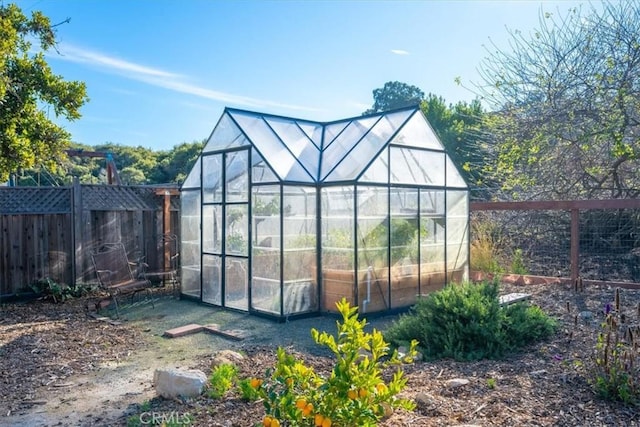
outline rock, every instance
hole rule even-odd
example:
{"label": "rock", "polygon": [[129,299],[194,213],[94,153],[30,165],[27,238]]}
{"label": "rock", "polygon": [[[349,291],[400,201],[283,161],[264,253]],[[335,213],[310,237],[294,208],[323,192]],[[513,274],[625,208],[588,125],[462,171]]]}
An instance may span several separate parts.
{"label": "rock", "polygon": [[470,384],[470,380],[461,378],[456,378],[454,379],[448,380],[446,383],[446,388],[450,389],[457,388]]}
{"label": "rock", "polygon": [[534,377],[541,376],[547,373],[547,371],[543,369],[542,370],[538,370],[530,372],[529,375]]}
{"label": "rock", "polygon": [[218,366],[224,364],[234,364],[234,365],[238,363],[244,359],[243,355],[235,351],[231,350],[222,350],[215,353],[212,360],[211,365],[213,367]]}
{"label": "rock", "polygon": [[154,386],[158,395],[166,398],[189,397],[195,397],[201,394],[207,382],[207,377],[202,371],[196,370],[164,369],[156,369],[154,373]]}
{"label": "rock", "polygon": [[587,322],[591,322],[593,319],[593,313],[590,311],[581,311],[578,315],[583,321]]}
{"label": "rock", "polygon": [[436,401],[432,396],[424,392],[419,392],[415,397],[414,399],[417,404],[421,407],[428,407],[435,406],[437,402]]}

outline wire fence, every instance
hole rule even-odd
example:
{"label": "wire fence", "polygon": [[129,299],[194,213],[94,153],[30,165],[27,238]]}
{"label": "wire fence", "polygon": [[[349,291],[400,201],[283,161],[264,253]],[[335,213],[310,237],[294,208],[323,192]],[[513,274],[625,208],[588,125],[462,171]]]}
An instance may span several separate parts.
{"label": "wire fence", "polygon": [[[559,277],[571,277],[572,216],[570,210],[551,209],[521,210],[477,210],[472,207],[471,220],[471,270]],[[578,274],[582,279],[605,281],[640,282],[640,208],[620,208],[616,209],[580,209],[577,223],[574,227],[575,240],[578,244]]]}

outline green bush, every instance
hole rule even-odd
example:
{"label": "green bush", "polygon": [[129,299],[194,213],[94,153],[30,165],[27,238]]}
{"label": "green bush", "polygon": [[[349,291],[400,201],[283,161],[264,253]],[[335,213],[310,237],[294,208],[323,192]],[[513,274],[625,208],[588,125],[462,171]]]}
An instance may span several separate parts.
{"label": "green bush", "polygon": [[[358,320],[357,307],[352,307],[344,298],[336,304],[343,320],[337,322],[337,335],[312,329],[312,337],[316,343],[329,349],[333,354],[334,364],[330,375],[322,375],[281,348],[277,350],[277,363],[273,369],[268,370],[264,378],[250,378],[249,382],[263,402],[265,409],[262,425],[273,427],[285,426],[290,427],[345,427],[376,426],[380,420],[397,408],[411,410],[415,407],[414,403],[397,395],[406,387],[407,379],[398,365],[412,361],[416,354],[416,342],[411,342],[406,356],[400,357],[397,351],[392,351],[380,331],[365,332],[366,320]],[[383,372],[394,364],[398,367],[390,380],[383,378]]]}
{"label": "green bush", "polygon": [[461,361],[499,358],[535,340],[540,340],[554,333],[556,329],[556,322],[545,314],[540,308],[522,303],[518,303],[502,308],[499,303],[499,287],[497,282],[485,283],[478,284],[465,283],[449,286],[418,301],[408,314],[402,316],[392,324],[385,334],[386,339],[396,345],[402,345],[414,339],[420,342],[423,355],[428,359],[452,358]]}
{"label": "green bush", "polygon": [[209,379],[210,384],[210,388],[208,393],[209,397],[216,399],[222,398],[233,386],[237,379],[238,369],[232,364],[220,364],[213,369]]}

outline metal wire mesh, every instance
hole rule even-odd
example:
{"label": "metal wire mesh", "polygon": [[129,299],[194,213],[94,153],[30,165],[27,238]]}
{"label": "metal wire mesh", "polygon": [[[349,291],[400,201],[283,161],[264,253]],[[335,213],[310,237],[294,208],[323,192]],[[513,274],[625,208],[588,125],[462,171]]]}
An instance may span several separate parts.
{"label": "metal wire mesh", "polygon": [[[539,210],[507,211],[474,211],[471,215],[471,265],[474,270],[559,277],[571,277],[571,216],[568,210]],[[585,279],[608,281],[627,281],[640,282],[640,209],[619,209],[597,210],[580,210],[578,227],[579,233],[579,276]]]}

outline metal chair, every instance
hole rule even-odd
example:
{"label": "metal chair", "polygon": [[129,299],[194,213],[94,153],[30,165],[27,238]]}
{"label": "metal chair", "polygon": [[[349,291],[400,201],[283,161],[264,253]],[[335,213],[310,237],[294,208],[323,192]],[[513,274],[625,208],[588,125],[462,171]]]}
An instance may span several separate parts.
{"label": "metal chair", "polygon": [[[123,294],[131,294],[133,298],[137,292],[145,291],[151,296],[151,283],[147,278],[134,275],[131,266],[135,264],[129,261],[125,247],[122,243],[105,243],[93,250],[91,256],[100,288],[106,291],[113,300],[115,305],[117,317],[120,317],[117,296]],[[151,300],[153,306],[153,300]]]}
{"label": "metal chair", "polygon": [[[174,294],[179,290],[178,259],[179,261],[178,239],[176,235],[172,234],[162,234],[157,240],[157,245],[159,252],[163,254],[163,262],[162,268],[155,270],[150,270],[148,263],[142,260],[141,276],[152,283],[160,281],[163,285],[167,282],[172,285]],[[168,264],[164,256],[165,252],[168,251]]]}

